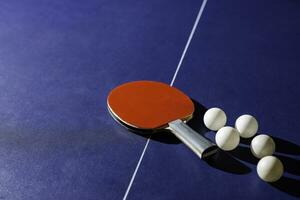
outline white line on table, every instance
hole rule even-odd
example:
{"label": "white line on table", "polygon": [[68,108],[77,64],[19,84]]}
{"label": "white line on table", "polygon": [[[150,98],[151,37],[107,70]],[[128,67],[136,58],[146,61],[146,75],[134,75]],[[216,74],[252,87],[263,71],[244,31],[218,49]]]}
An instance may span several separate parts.
{"label": "white line on table", "polygon": [[138,170],[142,160],[147,149],[147,147],[150,141],[151,136],[148,137],[150,138],[148,138],[142,153],[139,160],[134,172],[131,179],[126,191],[125,196],[124,194],[123,200],[126,200],[127,196],[129,192],[133,182],[135,178],[136,174]]}
{"label": "white line on table", "polygon": [[171,82],[170,85],[170,86],[174,86],[173,85],[177,76],[178,72],[181,67],[183,61],[189,46],[194,34],[200,19],[204,10],[205,6],[207,2],[207,0],[205,0],[203,1],[197,16],[192,29],[187,42],[184,49],[179,62],[173,77]]}
{"label": "white line on table", "polygon": [[[201,17],[207,2],[207,0],[203,0],[200,9],[198,13],[192,29],[186,44],[180,59],[175,72],[171,81],[170,86],[173,86],[174,83],[178,73],[180,69],[187,51],[192,39]],[[126,200],[133,183],[135,179],[135,177],[142,161],[146,151],[149,143],[151,139],[151,135],[147,140],[143,150],[136,167],[130,181],[126,191],[124,195],[123,200]]]}

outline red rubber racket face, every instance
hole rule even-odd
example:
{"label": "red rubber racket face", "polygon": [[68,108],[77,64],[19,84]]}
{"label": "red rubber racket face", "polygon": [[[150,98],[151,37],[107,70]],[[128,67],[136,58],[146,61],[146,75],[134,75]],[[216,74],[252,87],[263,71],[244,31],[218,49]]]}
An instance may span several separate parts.
{"label": "red rubber racket face", "polygon": [[117,87],[111,91],[107,99],[108,107],[113,115],[119,120],[127,125],[140,129],[158,129],[167,127],[169,122],[179,119],[184,120],[190,119],[194,111],[194,105],[189,97],[179,90],[164,83],[151,81],[137,81],[126,83]]}

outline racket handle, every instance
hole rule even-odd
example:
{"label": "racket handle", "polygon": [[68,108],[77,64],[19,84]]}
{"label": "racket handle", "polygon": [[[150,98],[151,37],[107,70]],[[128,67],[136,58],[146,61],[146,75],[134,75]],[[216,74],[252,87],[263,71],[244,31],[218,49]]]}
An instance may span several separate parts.
{"label": "racket handle", "polygon": [[185,144],[195,153],[201,158],[204,158],[209,156],[217,152],[217,146],[213,143],[195,131],[187,125],[181,120],[176,120],[169,123],[169,128],[173,134]]}

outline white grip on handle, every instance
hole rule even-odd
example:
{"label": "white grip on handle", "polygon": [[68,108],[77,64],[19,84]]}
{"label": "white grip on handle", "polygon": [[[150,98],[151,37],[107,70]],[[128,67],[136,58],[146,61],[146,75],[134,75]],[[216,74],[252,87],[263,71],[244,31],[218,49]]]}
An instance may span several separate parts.
{"label": "white grip on handle", "polygon": [[176,120],[169,123],[169,128],[173,134],[185,144],[195,153],[201,158],[204,158],[213,154],[217,152],[217,146],[213,143],[195,131],[187,125],[181,120]]}

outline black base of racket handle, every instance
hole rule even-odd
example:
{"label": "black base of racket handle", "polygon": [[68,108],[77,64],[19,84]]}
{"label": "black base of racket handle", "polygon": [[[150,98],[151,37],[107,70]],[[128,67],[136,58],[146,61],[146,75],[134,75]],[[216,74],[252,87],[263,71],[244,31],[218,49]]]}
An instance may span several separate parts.
{"label": "black base of racket handle", "polygon": [[217,152],[218,149],[216,145],[195,131],[187,125],[181,120],[176,120],[169,123],[169,128],[173,134],[191,149],[197,155],[202,159],[211,155],[212,155]]}

